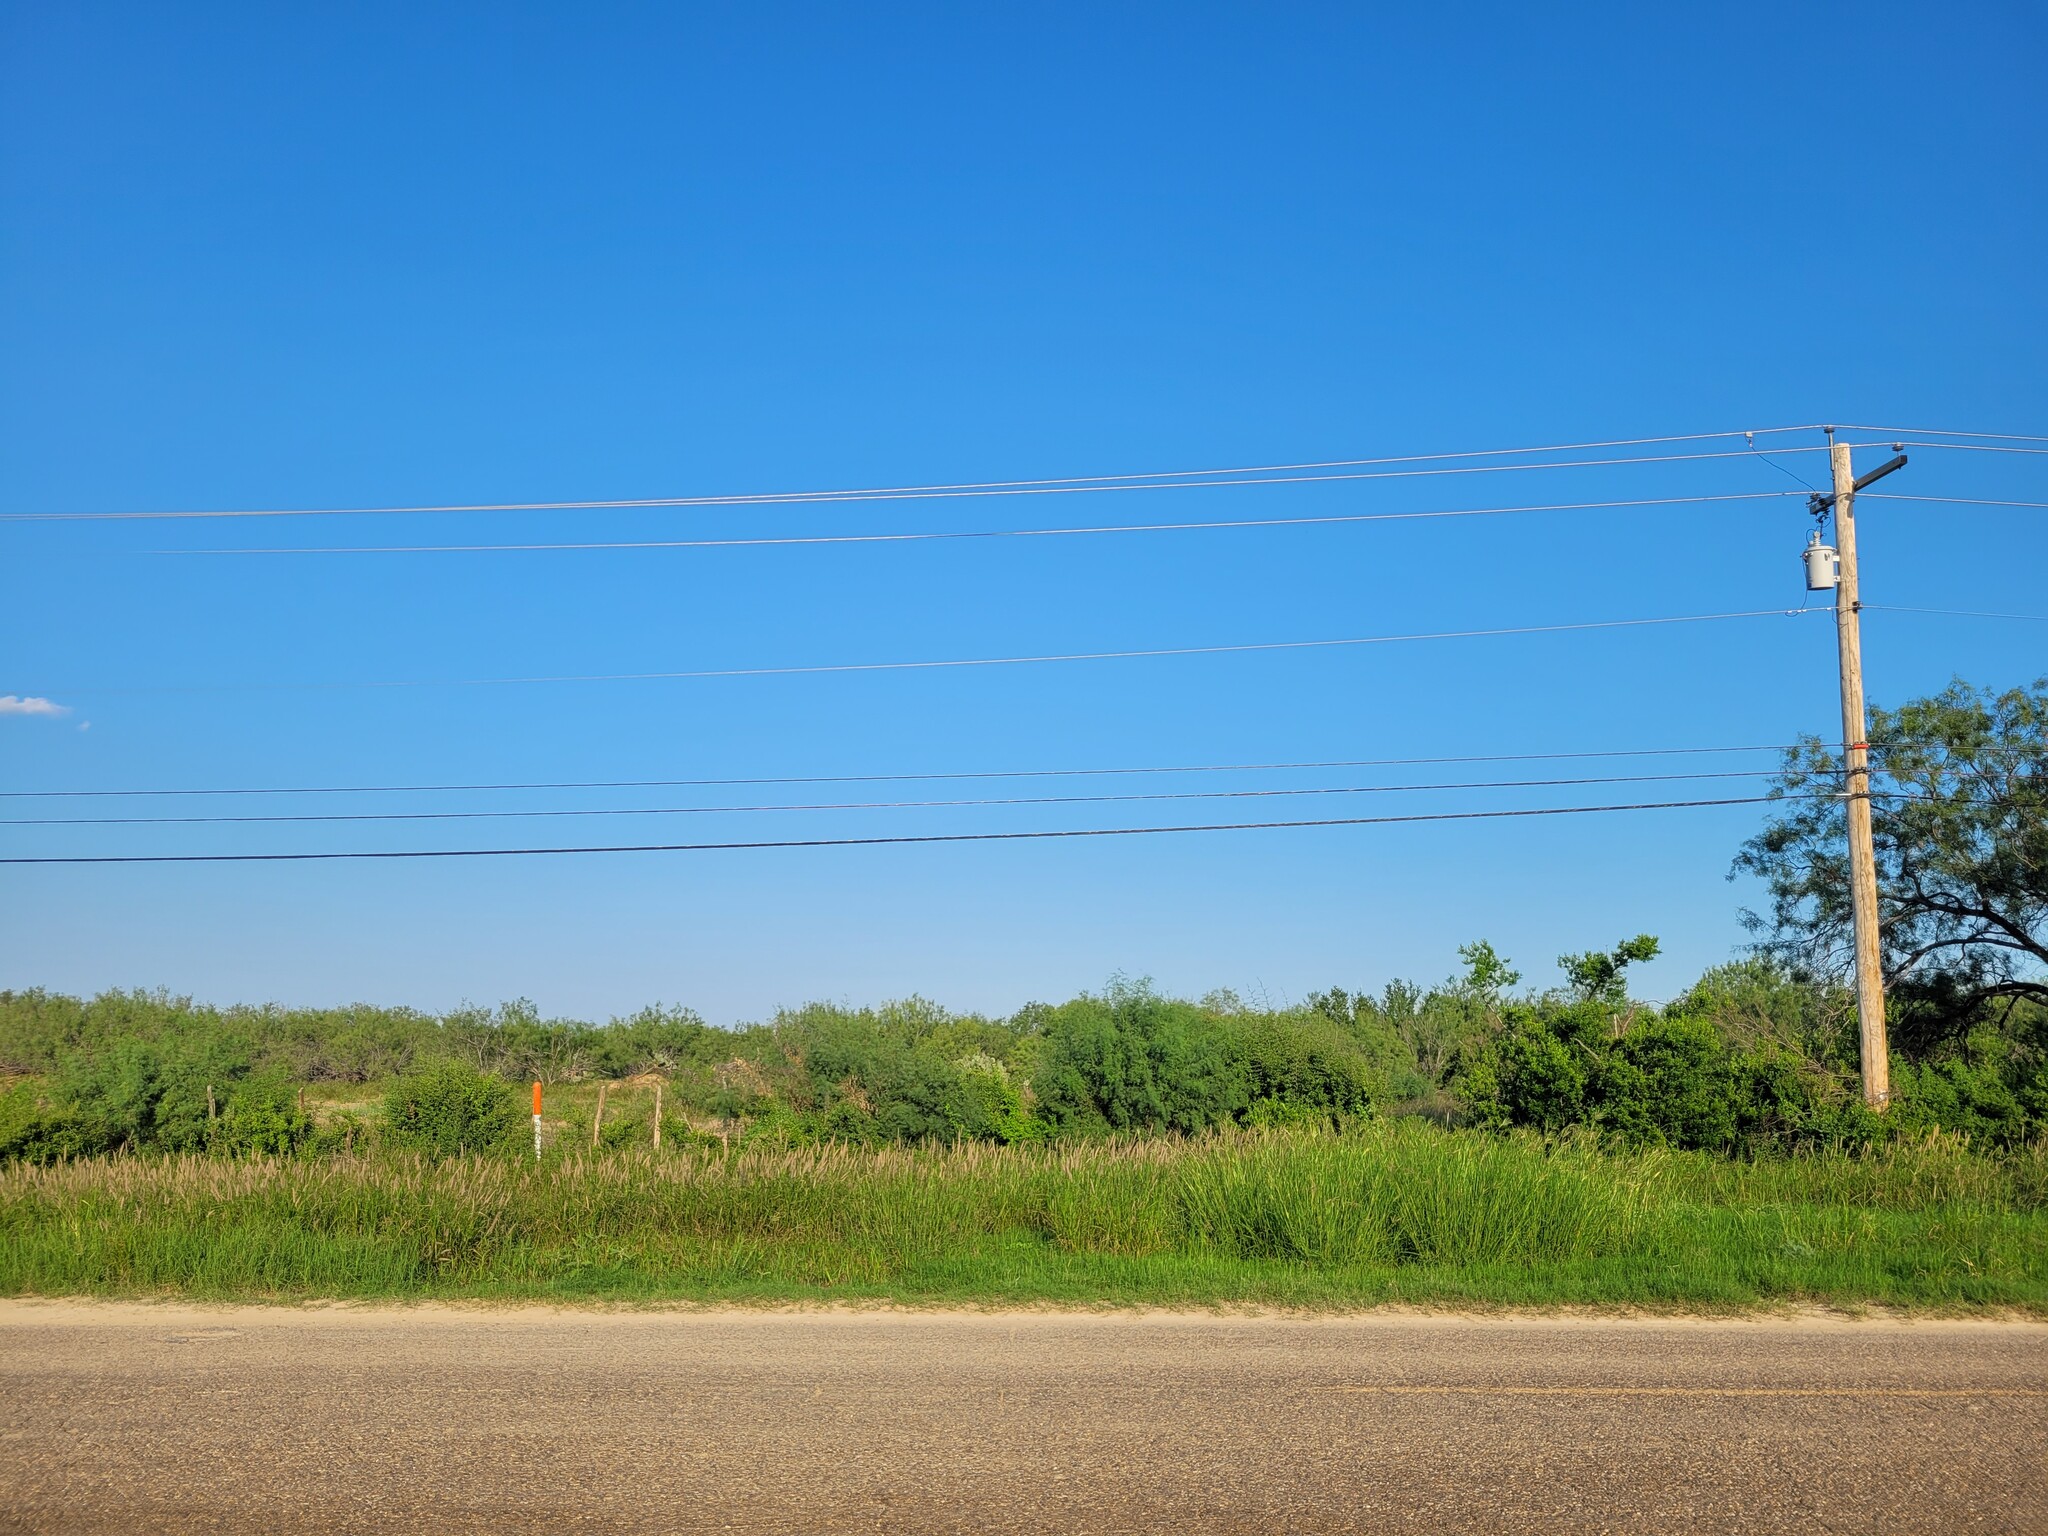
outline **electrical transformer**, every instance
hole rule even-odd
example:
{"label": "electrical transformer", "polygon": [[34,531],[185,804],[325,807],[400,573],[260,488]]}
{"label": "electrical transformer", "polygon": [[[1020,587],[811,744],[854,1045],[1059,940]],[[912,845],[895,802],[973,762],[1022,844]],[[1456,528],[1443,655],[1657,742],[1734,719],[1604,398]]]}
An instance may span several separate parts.
{"label": "electrical transformer", "polygon": [[1836,549],[1821,542],[1821,533],[1816,529],[1803,553],[1807,591],[1834,590],[1839,582],[1839,557]]}

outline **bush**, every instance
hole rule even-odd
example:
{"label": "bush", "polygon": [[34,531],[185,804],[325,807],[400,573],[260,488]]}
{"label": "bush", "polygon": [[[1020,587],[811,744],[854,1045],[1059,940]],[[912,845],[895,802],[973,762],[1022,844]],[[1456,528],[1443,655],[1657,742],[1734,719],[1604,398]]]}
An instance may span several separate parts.
{"label": "bush", "polygon": [[250,1073],[249,1055],[237,1039],[189,1030],[164,1035],[156,1040],[122,1039],[95,1050],[82,1051],[63,1062],[53,1084],[52,1098],[75,1122],[80,1143],[89,1151],[201,1151],[211,1145],[221,1104]]}
{"label": "bush", "polygon": [[322,1155],[353,1152],[370,1144],[370,1128],[355,1114],[343,1111],[332,1115],[323,1123],[316,1123],[309,1134],[304,1148],[313,1154]]}
{"label": "bush", "polygon": [[1267,1105],[1263,1119],[1279,1118],[1301,1123],[1329,1123],[1369,1113],[1389,1095],[1388,1074],[1354,1035],[1318,1011],[1247,1016],[1235,1022],[1247,1059],[1254,1105]]}
{"label": "bush", "polygon": [[2025,1139],[2028,1119],[2019,1096],[1996,1065],[1959,1058],[1915,1065],[1901,1060],[1894,1063],[1892,1083],[1896,1102],[1888,1118],[1898,1118],[1901,1129],[1920,1131],[1940,1128],[1998,1144],[2013,1144]]}
{"label": "bush", "polygon": [[208,1144],[215,1151],[231,1154],[258,1154],[281,1155],[296,1151],[312,1137],[313,1119],[297,1107],[295,1089],[280,1077],[249,1078],[234,1088],[212,1129]]}
{"label": "bush", "polygon": [[1729,1050],[1710,1024],[1681,1017],[1654,1018],[1627,1032],[1607,1053],[1597,1090],[1599,1122],[1637,1141],[1656,1141],[1687,1149],[1721,1150],[1733,1145],[1737,1120],[1736,1081]]}
{"label": "bush", "polygon": [[445,1158],[518,1146],[522,1127],[516,1090],[507,1082],[445,1057],[414,1070],[396,1081],[386,1096],[384,1136],[388,1144]]}
{"label": "bush", "polygon": [[1506,1027],[1465,1070],[1459,1084],[1477,1121],[1492,1127],[1524,1126],[1554,1134],[1573,1126],[1593,1126],[1624,1142],[1706,1150],[1731,1150],[1745,1121],[1755,1131],[1769,1117],[1745,1113],[1747,1096],[1762,1088],[1773,1094],[1772,1105],[1789,1130],[1804,1126],[1811,1106],[1796,1075],[1760,1073],[1736,1054],[1711,1023],[1677,1014],[1653,1014],[1628,1023],[1608,1001],[1594,1000],[1561,1007],[1511,1009]]}
{"label": "bush", "polygon": [[0,1161],[17,1160],[47,1165],[102,1150],[77,1115],[50,1100],[42,1085],[31,1079],[20,1079],[0,1090]]}
{"label": "bush", "polygon": [[1589,1070],[1598,1057],[1586,1026],[1591,1009],[1581,1008],[1546,1017],[1526,1007],[1510,1010],[1502,1031],[1461,1070],[1458,1081],[1476,1121],[1487,1127],[1528,1126],[1552,1133],[1588,1120],[1587,1094]]}
{"label": "bush", "polygon": [[1238,1119],[1249,1110],[1253,1095],[1247,1054],[1233,1029],[1194,1005],[1160,998],[1146,986],[1117,983],[1102,998],[1086,997],[1056,1009],[1045,1027],[1046,1047],[1037,1086],[1042,1109],[1056,1129],[1083,1134],[1130,1130],[1197,1131]]}
{"label": "bush", "polygon": [[1087,997],[1052,1011],[1044,1026],[1044,1050],[1034,1085],[1044,1117],[1054,1129],[1079,1135],[1131,1130],[1191,1133],[1223,1125],[1329,1122],[1369,1112],[1386,1091],[1386,1076],[1349,1028],[1321,1008],[1291,1013],[1226,1012],[1158,997],[1147,986],[1117,983],[1102,997]]}
{"label": "bush", "polygon": [[[1806,1028],[1795,1018],[1790,1029],[1747,1028],[1747,1042],[1731,1040],[1723,1019],[1692,1015],[1704,989],[1697,990],[1661,1014],[1594,1002],[1511,1007],[1503,1031],[1460,1068],[1457,1088],[1473,1120],[1490,1128],[1527,1127],[1554,1134],[1574,1126],[1593,1127],[1622,1142],[1721,1152],[1861,1146],[1943,1130],[1999,1146],[2019,1146],[2039,1132],[2048,1095],[2038,1058],[1987,1032],[1960,1055],[1917,1062],[1893,1056],[1894,1101],[1882,1116],[1862,1104],[1856,1071],[1798,1054],[1782,1037]],[[1770,1024],[1760,1008],[1751,1008],[1749,1022]]]}

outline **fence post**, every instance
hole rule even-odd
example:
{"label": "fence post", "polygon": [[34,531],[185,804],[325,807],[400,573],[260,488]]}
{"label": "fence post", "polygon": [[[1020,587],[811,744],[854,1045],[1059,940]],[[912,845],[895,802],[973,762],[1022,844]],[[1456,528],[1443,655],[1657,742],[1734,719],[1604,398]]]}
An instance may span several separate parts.
{"label": "fence post", "polygon": [[652,1142],[653,1147],[657,1152],[661,1146],[662,1128],[662,1104],[663,1084],[658,1080],[655,1085]]}
{"label": "fence post", "polygon": [[592,1137],[591,1144],[594,1150],[598,1147],[609,1082],[601,1082],[593,1118]]}

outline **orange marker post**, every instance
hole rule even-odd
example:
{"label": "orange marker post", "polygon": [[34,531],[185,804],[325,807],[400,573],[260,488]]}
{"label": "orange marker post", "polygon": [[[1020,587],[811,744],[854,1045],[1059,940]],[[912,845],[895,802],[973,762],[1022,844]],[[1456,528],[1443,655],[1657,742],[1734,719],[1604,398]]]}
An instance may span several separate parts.
{"label": "orange marker post", "polygon": [[536,1159],[540,1158],[542,1150],[542,1082],[536,1080],[533,1085],[533,1125],[534,1151]]}

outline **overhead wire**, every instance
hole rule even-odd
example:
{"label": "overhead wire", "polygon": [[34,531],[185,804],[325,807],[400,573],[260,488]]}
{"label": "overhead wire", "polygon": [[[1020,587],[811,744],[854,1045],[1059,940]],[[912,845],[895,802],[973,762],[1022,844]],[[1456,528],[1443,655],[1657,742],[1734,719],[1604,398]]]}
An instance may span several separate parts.
{"label": "overhead wire", "polygon": [[[1808,494],[1800,491],[1765,491],[1544,504],[1248,519],[1202,519],[1173,522],[981,530],[960,530],[738,537],[670,540],[611,540],[433,545],[212,547],[114,552],[117,558],[158,557],[349,555],[581,552],[912,543],[1341,525],[1577,511],[1593,511],[1774,500]],[[1863,491],[1857,499],[2048,510],[2048,502]]]}
{"label": "overhead wire", "polygon": [[[1364,470],[1322,474],[1275,474],[1262,470],[1170,472],[1143,479],[1136,476],[1092,477],[1083,480],[992,482],[944,486],[655,498],[583,499],[554,501],[360,507],[0,513],[0,522],[78,522],[537,512],[572,510],[636,510],[851,504],[868,502],[1024,496],[1348,482],[1694,462],[1750,457],[1751,449],[1725,451],[1392,470]],[[1425,455],[1375,460],[1328,461],[1331,465],[1430,462],[1455,455]],[[1780,453],[1823,452],[1823,445],[1779,448]],[[1203,475],[1239,474],[1253,478],[1219,479],[1188,478]],[[1517,450],[1487,450],[1483,453],[1509,453]]]}
{"label": "overhead wire", "polygon": [[1354,785],[1146,792],[1111,794],[995,797],[819,803],[634,807],[588,807],[401,812],[0,818],[0,826],[37,827],[304,824],[481,820],[972,808],[1276,798],[1590,786],[1614,784],[1774,778],[1777,769],[1375,785]]}
{"label": "overhead wire", "polygon": [[1894,436],[1953,437],[2048,443],[2048,435],[2040,435],[2013,433],[1995,433],[1914,427],[1906,427],[1847,424],[1838,426],[1836,430],[1858,432],[1876,432]]}
{"label": "overhead wire", "polygon": [[[1199,481],[1191,476],[1269,475],[1273,472],[1396,463],[1434,463],[1450,459],[1540,453],[1699,440],[1732,435],[1716,433],[1558,445],[1548,448],[1480,450],[1457,453],[1191,471],[1150,472],[1139,475],[1072,477],[1056,480],[983,482],[935,486],[882,488],[856,491],[775,493],[738,497],[657,498],[599,502],[509,503],[487,505],[265,510],[220,512],[36,514],[0,514],[3,521],[89,520],[147,518],[350,515],[356,513],[384,513],[551,510],[572,508],[730,506],[820,503],[844,500],[898,499],[975,494],[1050,494],[1100,490],[1198,488],[1209,485],[1301,483],[1305,480],[1353,480],[1472,473],[1492,473],[1541,468],[1582,468],[1740,457],[1742,453],[1650,455],[1573,462],[1470,466],[1369,474]],[[1741,612],[1356,638],[1011,657],[637,673],[284,685],[304,687],[411,687],[499,685],[731,677],[1000,665],[1353,646],[1439,639],[1471,638],[1738,619],[1822,610],[1769,609]],[[1793,495],[1795,491],[1722,495],[1401,513],[1373,513],[1300,518],[1062,528],[712,540],[614,542],[574,544],[193,551],[148,551],[152,554],[207,553],[393,553],[539,549],[678,548],[766,544],[886,542],[932,539],[1031,537],[1233,527],[1255,527],[1396,520],[1761,499]],[[100,818],[98,824],[146,822],[425,819],[469,819],[475,817],[616,814],[669,814],[738,810],[861,809],[885,806],[1031,804],[1090,801],[1225,798],[1294,794],[1388,792],[1403,789],[1443,789],[1532,786],[1543,783],[1639,782],[1644,780],[1742,776],[1741,774],[1620,776],[1548,781],[1506,781],[1497,785],[1351,786],[1329,789],[1252,790],[1197,794],[1030,798],[915,802],[880,802],[841,806],[723,807],[426,813],[399,816]],[[1461,819],[1482,816],[1561,814],[1590,811],[1676,808],[1681,805],[1750,803],[1734,799],[1635,806],[1557,808],[1398,818],[1342,818],[1299,822],[1243,823],[1205,827],[1125,828],[1002,834],[960,834],[921,838],[807,840],[789,842],[687,845],[648,845],[608,849],[448,850],[446,856],[531,852],[678,851],[718,847],[799,846],[904,841],[953,841],[1019,837],[1121,835],[1149,832],[1228,830],[1258,826],[1364,825],[1391,821]],[[1226,765],[1176,769],[1018,770],[996,774],[817,776],[807,779],[616,781],[608,783],[532,787],[622,787],[627,784],[851,782],[918,779],[1044,776],[1059,774],[1236,771]],[[7,796],[53,795],[343,793],[399,792],[408,786],[353,786],[322,789],[263,789],[96,791],[5,791]],[[1876,610],[2033,621],[2048,619],[2048,615],[1996,613],[1872,604]],[[1874,493],[1864,493],[1885,500],[1950,502],[1955,504],[2041,507],[2043,503]],[[408,850],[388,854],[226,855],[221,858],[422,857],[443,856],[435,851]],[[1522,754],[1456,759],[1379,760],[1385,762],[1532,760],[1541,757],[1599,756],[1611,754]],[[1916,442],[1910,446],[1998,452],[2039,453],[2045,450],[1958,443]],[[2016,434],[1943,433],[1937,435],[1997,437],[2027,441],[2048,441]],[[1776,748],[1649,749],[1641,755],[1663,751],[1780,750]],[[410,786],[419,791],[526,786]],[[211,856],[150,856],[146,860],[100,859],[92,862],[162,861],[164,857],[183,859]],[[1848,428],[1857,431],[1933,432],[1929,429]],[[1792,432],[1808,428],[1763,428],[1758,433]],[[19,824],[88,824],[75,820]],[[71,862],[66,860],[6,860],[10,862]],[[1817,448],[1791,448],[1789,452],[1821,451]],[[1268,765],[1278,767],[1319,765]]]}
{"label": "overhead wire", "polygon": [[1809,494],[1816,493],[1817,488],[1794,471],[1779,463],[1756,446],[1752,436],[1747,444],[1750,450],[1758,458],[1782,474],[1804,487]]}
{"label": "overhead wire", "polygon": [[1772,608],[1718,613],[1562,623],[1392,635],[996,657],[591,674],[569,674],[446,679],[359,680],[355,681],[44,688],[43,693],[97,694],[145,694],[303,690],[398,689],[452,687],[545,685],[888,672],[1303,650],[1665,626],[1799,615],[1827,610],[1816,608]]}
{"label": "overhead wire", "polygon": [[299,862],[369,860],[409,860],[628,853],[665,853],[965,843],[1159,835],[1254,830],[1409,824],[1750,805],[1791,798],[1838,798],[1834,796],[1763,796],[1586,806],[1525,808],[1362,817],[1127,827],[918,834],[691,843],[546,846],[471,849],[339,850],[241,853],[0,856],[0,865],[70,865]]}
{"label": "overhead wire", "polygon": [[1789,490],[1529,505],[1264,518],[986,530],[898,532],[664,540],[625,540],[439,545],[229,547],[149,550],[117,552],[126,557],[249,555],[324,555],[425,554],[689,549],[955,541],[1352,524],[1571,511],[1622,509],[1779,499],[1800,494]]}
{"label": "overhead wire", "polygon": [[[2000,453],[2033,456],[2048,455],[2048,448],[2021,447],[1999,444],[1943,442],[1907,439],[1898,443],[1899,447],[1992,453]],[[1794,449],[1779,451],[1800,451]]]}
{"label": "overhead wire", "polygon": [[0,798],[101,798],[423,793],[662,788],[750,787],[850,783],[886,783],[1319,770],[1775,752],[1791,751],[1793,743],[1655,748],[1257,763],[954,771],[907,773],[718,778],[501,782],[497,783],[113,789],[0,790]]}
{"label": "overhead wire", "polygon": [[[1119,827],[752,840],[687,843],[536,846],[454,849],[315,850],[259,853],[221,853],[0,856],[0,865],[73,865],[308,862],[408,860],[662,852],[696,852],[996,842],[1492,820],[1783,803],[1791,801],[1841,801],[1857,797],[1846,791],[1774,792],[1766,795],[1584,806],[1538,807],[1378,816]],[[1868,798],[1948,804],[1943,798],[1912,791],[1868,791]]]}
{"label": "overhead wire", "polygon": [[2048,622],[2048,614],[2030,614],[1950,609],[1886,604],[1863,603],[1858,605],[1862,610],[1960,617],[2038,622]]}
{"label": "overhead wire", "polygon": [[1865,491],[1856,493],[1856,500],[1877,500],[1938,503],[1956,505],[2038,509],[2048,509],[2048,502],[1884,492]]}

